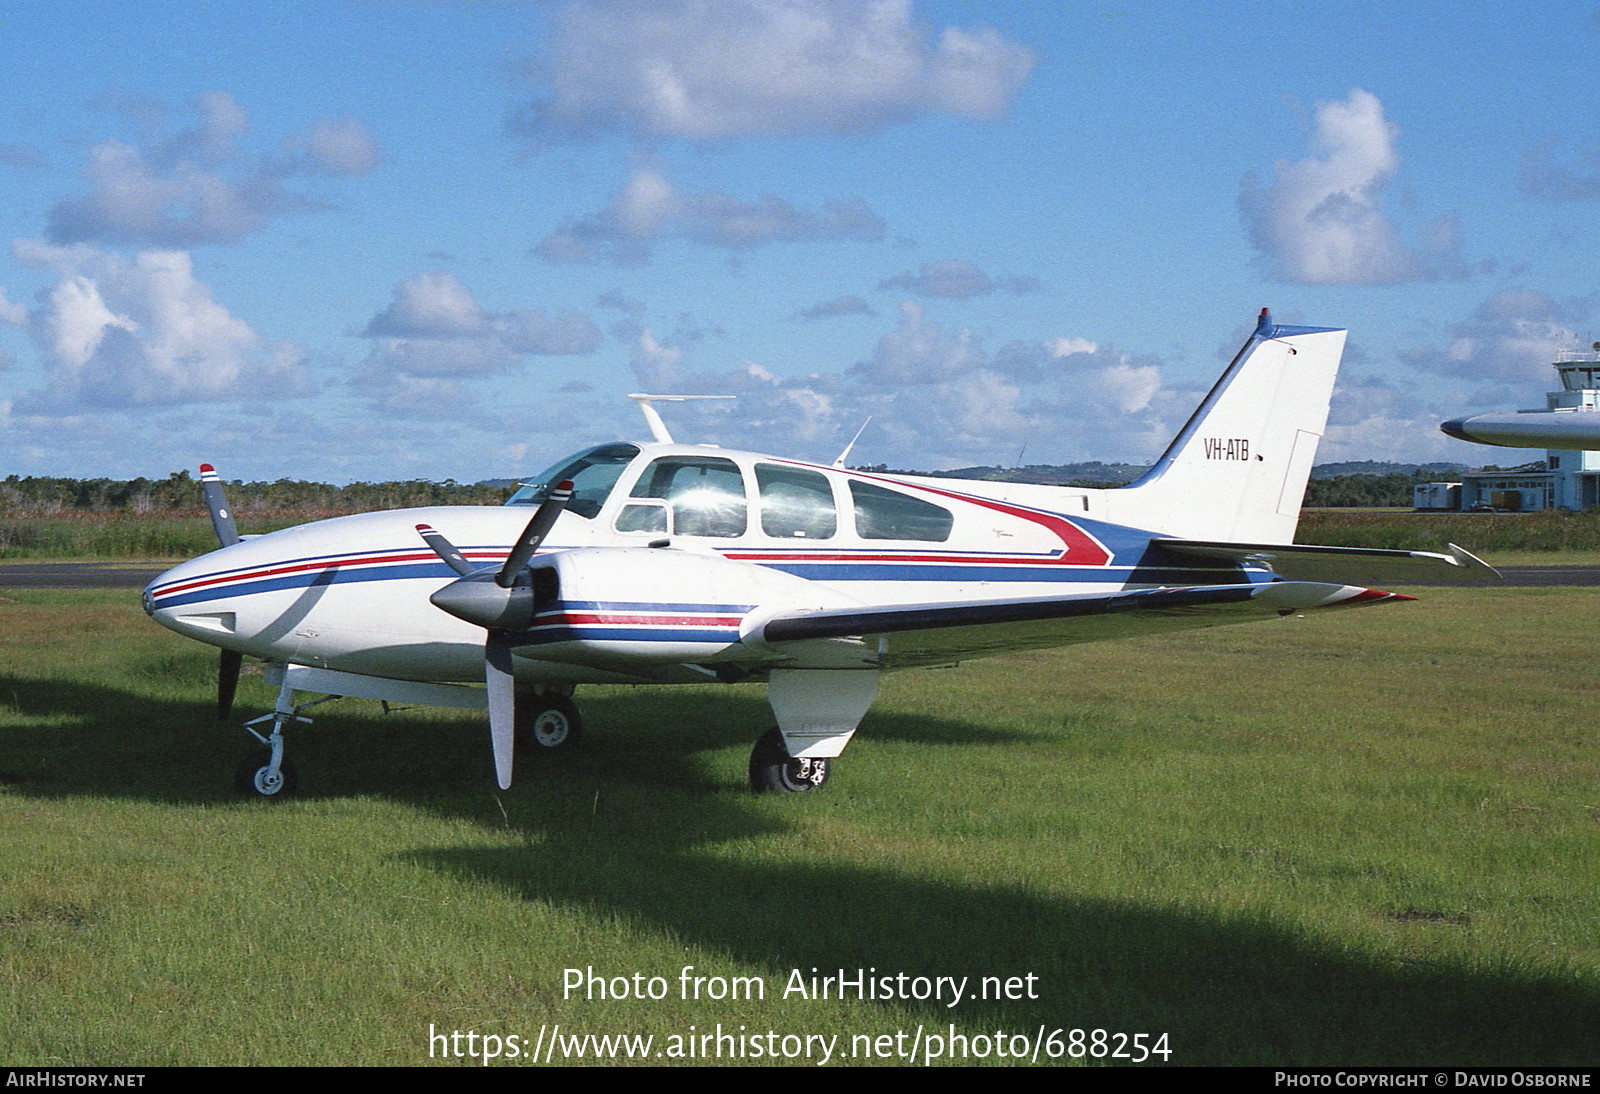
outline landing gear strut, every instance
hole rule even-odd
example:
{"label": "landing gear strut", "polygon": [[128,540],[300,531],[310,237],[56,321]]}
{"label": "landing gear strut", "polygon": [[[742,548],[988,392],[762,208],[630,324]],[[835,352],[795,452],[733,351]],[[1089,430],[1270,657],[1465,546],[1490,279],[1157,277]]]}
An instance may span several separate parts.
{"label": "landing gear strut", "polygon": [[[265,747],[253,751],[244,758],[236,772],[235,787],[238,792],[270,799],[280,798],[293,792],[297,785],[297,771],[293,763],[284,757],[285,740],[283,731],[290,722],[310,724],[312,719],[301,714],[303,710],[340,697],[331,695],[297,706],[294,702],[294,690],[286,673],[272,712],[245,723],[244,728]],[[271,722],[270,732],[265,736],[253,727],[266,722]]]}
{"label": "landing gear strut", "polygon": [[822,787],[829,775],[830,761],[825,758],[795,758],[789,754],[781,731],[775,726],[760,737],[752,750],[749,763],[749,780],[752,791],[759,793],[771,792],[794,793],[814,791]]}

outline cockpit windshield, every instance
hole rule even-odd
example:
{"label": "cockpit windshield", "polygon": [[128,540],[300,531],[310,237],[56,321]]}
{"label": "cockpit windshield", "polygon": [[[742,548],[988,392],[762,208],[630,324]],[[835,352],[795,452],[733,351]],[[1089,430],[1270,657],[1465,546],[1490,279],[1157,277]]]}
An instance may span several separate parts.
{"label": "cockpit windshield", "polygon": [[623,470],[641,451],[636,445],[625,443],[611,443],[589,449],[558,462],[508,498],[507,505],[535,505],[542,502],[554,484],[566,480],[572,481],[574,494],[565,509],[587,519],[593,519],[598,513]]}

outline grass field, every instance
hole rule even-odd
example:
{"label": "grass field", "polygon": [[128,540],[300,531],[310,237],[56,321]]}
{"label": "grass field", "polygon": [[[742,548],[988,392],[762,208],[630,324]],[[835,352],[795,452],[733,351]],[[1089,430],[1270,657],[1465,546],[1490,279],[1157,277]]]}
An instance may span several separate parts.
{"label": "grass field", "polygon": [[[190,513],[139,514],[125,511],[69,511],[45,516],[17,513],[0,513],[0,560],[135,560],[191,558],[216,548],[217,541],[208,517],[202,510]],[[266,514],[242,513],[237,522],[242,534],[261,534],[337,514],[318,511],[276,511]]]}
{"label": "grass field", "polygon": [[[578,752],[523,763],[511,792],[493,790],[485,731],[474,715],[332,703],[293,742],[303,793],[280,803],[238,800],[228,787],[246,738],[211,715],[212,654],[148,624],[130,592],[10,592],[0,617],[0,1065],[428,1064],[430,1030],[521,1037],[633,1034],[653,1036],[649,1063],[705,1034],[835,1037],[832,1062],[861,1063],[868,1047],[933,1048],[928,1034],[967,1036],[965,1063],[1046,1033],[1046,1051],[1073,1047],[1072,1029],[1168,1035],[1171,1064],[1600,1064],[1600,690],[1589,662],[1600,589],[1427,589],[1418,603],[1006,658],[886,678],[882,697],[820,795],[754,799],[741,788],[749,743],[770,721],[759,687],[580,690],[591,733]],[[1017,1000],[914,1001],[783,997],[794,973],[892,975],[1018,978]],[[565,969],[661,978],[662,1000],[564,998]],[[764,987],[764,999],[684,999],[680,969],[699,975]],[[265,685],[247,679],[239,707],[246,718],[271,703]]]}

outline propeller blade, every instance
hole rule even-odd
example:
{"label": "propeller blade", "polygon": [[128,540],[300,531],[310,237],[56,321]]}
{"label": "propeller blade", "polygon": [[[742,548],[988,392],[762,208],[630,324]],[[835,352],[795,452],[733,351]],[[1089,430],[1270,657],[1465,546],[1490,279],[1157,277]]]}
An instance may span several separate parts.
{"label": "propeller blade", "polygon": [[231,711],[242,667],[243,655],[238,651],[223,649],[220,653],[218,680],[218,720],[226,719]]}
{"label": "propeller blade", "polygon": [[426,524],[417,524],[415,529],[437,556],[457,574],[459,578],[433,593],[429,600],[443,611],[486,628],[485,676],[492,748],[497,781],[501,790],[510,789],[513,774],[516,713],[516,693],[512,653],[515,633],[502,627],[524,628],[532,614],[532,593],[526,584],[517,586],[516,577],[523,571],[573,495],[572,481],[559,482],[539,505],[500,570],[491,576],[487,568],[477,571],[445,536]]}
{"label": "propeller blade", "polygon": [[492,744],[497,781],[502,790],[509,789],[512,779],[514,751],[515,711],[515,684],[513,672],[512,646],[508,636],[501,632],[490,631],[485,647],[487,695]]}
{"label": "propeller blade", "polygon": [[504,589],[512,586],[518,573],[527,566],[540,544],[572,497],[573,484],[569,479],[557,483],[535,512],[495,578],[497,584]]}
{"label": "propeller blade", "polygon": [[430,526],[425,524],[417,524],[416,530],[432,550],[458,575],[466,576],[474,572],[474,568],[448,539]]}
{"label": "propeller blade", "polygon": [[228,507],[222,482],[212,465],[203,463],[200,467],[202,491],[215,533],[221,545],[225,547],[240,542],[241,538],[236,529],[233,517]]}

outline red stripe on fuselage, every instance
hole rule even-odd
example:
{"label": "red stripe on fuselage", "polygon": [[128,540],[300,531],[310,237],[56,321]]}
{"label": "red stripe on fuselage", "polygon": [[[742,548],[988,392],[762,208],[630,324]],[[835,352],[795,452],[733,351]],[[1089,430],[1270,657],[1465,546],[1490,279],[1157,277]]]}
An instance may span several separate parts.
{"label": "red stripe on fuselage", "polygon": [[[345,557],[285,565],[263,567],[210,576],[163,588],[154,594],[158,598],[177,593],[229,583],[258,580],[291,574],[377,564],[438,561],[438,556],[430,551],[395,554]],[[497,557],[503,560],[507,552],[463,551],[464,557],[492,561]]]}
{"label": "red stripe on fuselage", "polygon": [[[975,505],[1036,524],[1049,530],[1062,541],[1063,551],[1045,562],[1089,566],[1106,566],[1112,561],[1112,553],[1090,534],[1060,515],[1004,502],[908,482],[895,478],[848,472],[848,477],[876,483],[887,484],[901,489],[919,491],[958,502]],[[838,474],[837,469],[826,469],[797,461],[773,460],[773,462]],[[891,556],[880,561],[902,561]],[[1042,560],[1034,559],[1031,564],[1038,564]],[[992,561],[986,555],[981,561]],[[959,558],[954,561],[969,561]]]}

